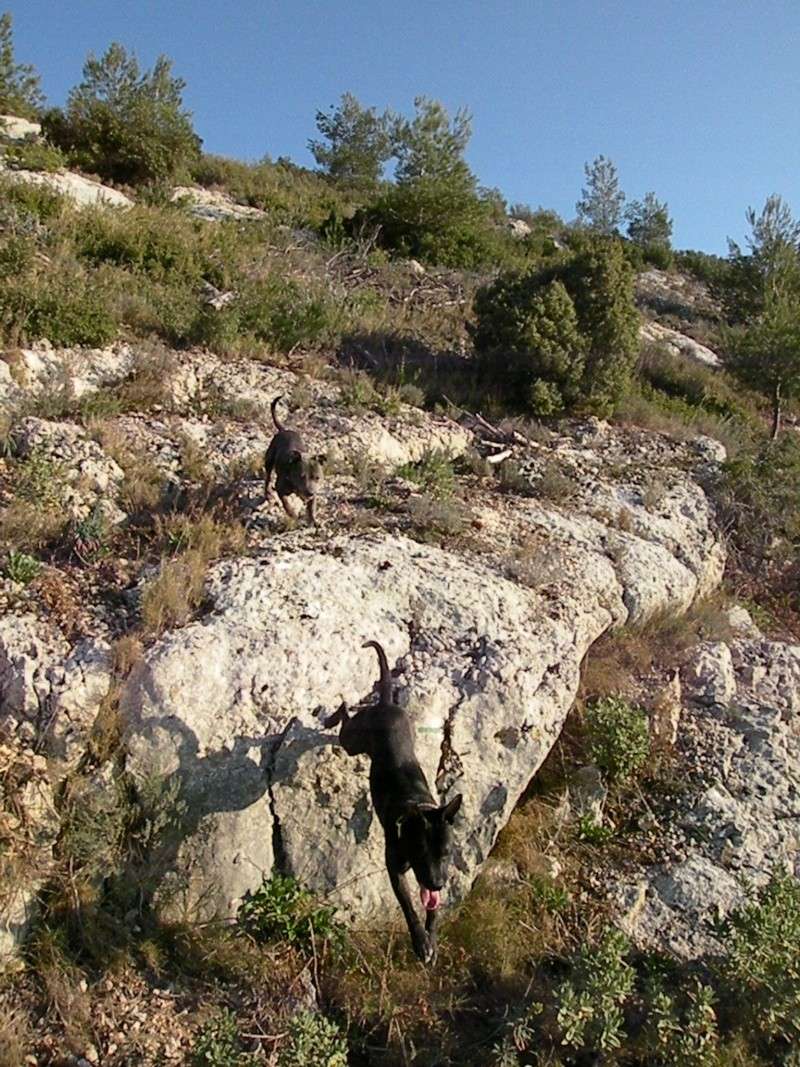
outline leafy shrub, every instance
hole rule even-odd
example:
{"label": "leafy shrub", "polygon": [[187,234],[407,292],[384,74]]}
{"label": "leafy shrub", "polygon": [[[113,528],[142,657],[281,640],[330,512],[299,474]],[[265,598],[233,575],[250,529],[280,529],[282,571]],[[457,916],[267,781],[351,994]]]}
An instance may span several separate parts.
{"label": "leafy shrub", "polygon": [[572,976],[560,986],[557,992],[558,1009],[557,1020],[562,1032],[562,1043],[575,1049],[598,1050],[604,1052],[612,1051],[620,1047],[624,1036],[622,1007],[633,991],[635,978],[634,968],[625,960],[629,947],[627,939],[619,930],[607,929],[595,946],[582,949],[572,963]]}
{"label": "leafy shrub", "polygon": [[402,465],[397,472],[399,476],[415,482],[427,493],[434,498],[443,499],[452,496],[455,486],[455,476],[452,461],[448,454],[440,450],[427,451],[420,460]]}
{"label": "leafy shrub", "polygon": [[636,776],[646,763],[649,753],[649,737],[648,720],[644,711],[629,704],[620,697],[608,697],[589,707],[586,712],[585,722],[590,758],[613,780],[624,782]]}
{"label": "leafy shrub", "polygon": [[25,585],[37,577],[41,569],[40,562],[28,554],[11,549],[8,554],[5,566],[5,572],[8,578],[15,582]]}
{"label": "leafy shrub", "polygon": [[[650,1052],[650,1057],[660,1064],[666,1065],[680,1064],[684,1067],[717,1067],[719,1060],[717,1016],[714,1007],[716,999],[713,988],[697,981],[682,998],[663,989],[652,990],[648,998],[649,1016],[645,1027],[647,1047]],[[681,1011],[681,998],[685,1001]]]}
{"label": "leafy shrub", "polygon": [[56,192],[43,186],[6,178],[0,181],[0,190],[3,211],[7,212],[11,208],[15,209],[16,218],[15,222],[16,226],[27,217],[28,225],[25,232],[32,233],[38,228],[34,224],[51,222],[59,218],[67,207],[67,200]]}
{"label": "leafy shrub", "polygon": [[248,893],[239,908],[237,921],[241,930],[259,943],[283,941],[309,951],[313,942],[329,942],[335,949],[343,945],[344,929],[335,919],[335,908],[320,905],[311,893],[292,877],[276,874],[264,881],[256,893]]}
{"label": "leafy shrub", "polygon": [[237,1021],[235,1015],[225,1008],[216,1016],[208,1021],[199,1031],[195,1039],[192,1051],[192,1062],[195,1067],[242,1067],[251,1061],[251,1057],[244,1054],[241,1050]]}
{"label": "leafy shrub", "polygon": [[544,415],[581,400],[602,413],[612,410],[622,395],[631,373],[638,348],[638,314],[634,305],[633,272],[626,260],[620,242],[595,238],[579,242],[578,249],[569,259],[546,267],[501,274],[493,283],[478,290],[474,300],[475,323],[469,328],[486,378],[511,398],[517,398]]}
{"label": "leafy shrub", "polygon": [[41,284],[27,285],[20,282],[7,287],[4,293],[1,327],[4,334],[28,340],[48,339],[53,345],[67,347],[74,346],[103,347],[113,340],[117,333],[117,322],[108,305],[106,294],[90,283],[81,286],[77,279],[54,278]]}
{"label": "leafy shrub", "polygon": [[152,70],[141,72],[136,56],[115,41],[99,59],[90,53],[83,68],[83,81],[70,91],[65,112],[55,108],[44,115],[42,129],[47,139],[66,152],[76,164],[105,178],[121,182],[140,183],[174,177],[198,155],[200,142],[192,127],[190,115],[183,107],[182,96],[185,83],[171,74],[171,60],[164,56],[158,58]]}
{"label": "leafy shrub", "polygon": [[751,1027],[762,1037],[784,1041],[791,1046],[800,1042],[800,881],[786,873],[776,873],[755,899],[731,913],[722,926],[722,939],[726,954],[720,966],[721,978],[746,1029]]}
{"label": "leafy shrub", "polygon": [[78,254],[94,266],[109,263],[174,283],[176,276],[194,283],[211,273],[211,265],[199,249],[195,223],[175,209],[154,210],[135,207],[124,213],[112,212],[102,209],[91,212],[84,211],[76,222],[75,237]]}
{"label": "leafy shrub", "polygon": [[9,148],[5,153],[4,162],[13,169],[21,169],[51,173],[57,172],[66,166],[66,159],[63,153],[56,147],[36,141],[32,141]]}
{"label": "leafy shrub", "polygon": [[290,1021],[288,1031],[288,1041],[281,1046],[278,1055],[278,1067],[347,1067],[348,1060],[346,1039],[336,1024],[319,1013],[304,1011],[294,1014]]}

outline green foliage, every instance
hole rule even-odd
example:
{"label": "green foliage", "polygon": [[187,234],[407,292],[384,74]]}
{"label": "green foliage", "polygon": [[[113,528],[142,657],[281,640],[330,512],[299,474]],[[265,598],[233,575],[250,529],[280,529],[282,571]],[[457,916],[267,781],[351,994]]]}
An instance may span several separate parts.
{"label": "green foliage", "polygon": [[11,169],[23,169],[51,173],[57,172],[65,167],[66,159],[63,153],[56,147],[36,141],[31,141],[15,145],[7,150],[4,157],[4,161]]}
{"label": "green foliage", "polygon": [[336,949],[343,945],[344,929],[335,919],[335,908],[320,905],[309,891],[302,887],[293,877],[276,874],[264,881],[256,893],[249,893],[240,906],[236,918],[241,930],[259,943],[283,941],[309,952],[313,943],[319,944],[326,942]]}
{"label": "green foliage", "polygon": [[107,294],[89,282],[82,289],[76,278],[53,277],[35,286],[19,281],[6,287],[0,316],[0,330],[4,335],[30,340],[47,339],[55,346],[78,346],[101,347],[111,342],[117,335],[117,321],[109,307]]}
{"label": "green foliage", "polygon": [[624,783],[635,777],[644,766],[649,755],[649,739],[648,720],[645,712],[618,697],[608,697],[586,709],[585,724],[590,758],[613,780]]}
{"label": "green foliage", "polygon": [[545,268],[501,274],[493,283],[478,290],[474,299],[475,323],[470,329],[484,374],[509,397],[521,399],[539,415],[551,414],[581,400],[601,412],[613,410],[629,380],[638,347],[638,314],[634,305],[633,274],[619,242],[599,238],[581,242],[577,252],[570,258]]}
{"label": "green foliage", "polygon": [[492,286],[477,293],[475,303],[477,325],[473,335],[477,349],[481,355],[481,366],[484,376],[508,395],[527,399],[527,408],[539,415],[551,415],[574,403],[580,391],[587,345],[579,330],[575,307],[564,285],[558,279],[542,285],[538,273],[502,277]]}
{"label": "green foliage", "polygon": [[26,553],[10,549],[8,553],[5,565],[6,576],[13,581],[25,585],[37,577],[41,570],[41,565],[39,561]]}
{"label": "green foliage", "polygon": [[757,898],[731,913],[723,925],[722,938],[726,952],[719,969],[722,980],[746,1029],[751,1026],[762,1037],[784,1041],[790,1046],[800,1043],[800,881],[785,873],[775,873],[767,885],[758,892]]}
{"label": "green foliage", "polygon": [[336,1023],[319,1013],[303,1011],[293,1014],[289,1024],[288,1041],[281,1045],[278,1055],[277,1067],[347,1067],[348,1060],[346,1040]]}
{"label": "green foliage", "polygon": [[625,211],[625,218],[628,223],[627,234],[632,242],[644,249],[653,248],[670,248],[673,223],[666,202],[659,201],[653,192],[648,192],[642,201],[631,201]]}
{"label": "green foliage", "polygon": [[381,243],[405,255],[451,266],[475,267],[490,259],[493,241],[489,226],[493,203],[491,197],[481,199],[475,177],[464,159],[464,152],[471,134],[471,118],[466,110],[460,109],[452,120],[441,103],[419,96],[415,101],[416,114],[412,120],[398,120],[395,128],[396,182],[387,188],[356,222],[364,220],[379,225]]}
{"label": "green foliage", "polygon": [[30,224],[43,223],[49,223],[58,219],[64,212],[66,204],[65,198],[45,187],[12,180],[0,181],[0,198],[5,213],[12,209],[16,212],[17,225],[27,219],[29,223],[28,231],[32,232]]}
{"label": "green foliage", "polygon": [[277,352],[287,353],[298,347],[313,347],[335,337],[339,324],[339,309],[324,291],[317,291],[294,280],[272,275],[263,280],[246,285],[236,301],[222,310],[203,309],[191,329],[190,338],[193,342],[223,349],[234,346],[239,341],[249,339],[267,344]]}
{"label": "green foliage", "polygon": [[638,330],[639,318],[634,299],[634,273],[626,258],[620,241],[593,239],[583,244],[565,269],[563,280],[574,302],[580,328],[589,344],[583,392],[592,408],[602,415],[612,412],[622,396],[630,380],[639,346]]}
{"label": "green foliage", "polygon": [[415,462],[402,465],[397,472],[399,476],[415,482],[422,488],[424,492],[437,499],[445,499],[452,496],[455,486],[455,475],[451,458],[447,453],[440,450],[433,450],[425,453],[421,459]]}
{"label": "green foliage", "polygon": [[571,977],[559,987],[557,994],[558,1005],[557,1020],[562,1032],[562,1043],[576,1049],[586,1049],[607,1052],[620,1048],[624,1036],[622,1007],[633,991],[635,976],[634,969],[625,959],[629,946],[627,939],[620,931],[607,928],[596,945],[582,949],[573,961]]}
{"label": "green foliage", "polygon": [[352,94],[344,93],[338,108],[329,108],[329,113],[318,111],[316,117],[316,126],[325,141],[310,140],[308,146],[318,164],[333,180],[356,187],[374,187],[380,178],[385,164],[392,152],[392,119],[388,114],[378,115],[374,108],[364,108]]}
{"label": "green foliage", "polygon": [[714,1008],[716,997],[713,988],[696,981],[682,998],[661,988],[654,988],[648,997],[649,1016],[646,1022],[646,1041],[650,1054],[648,1058],[665,1067],[679,1064],[683,1067],[717,1067],[719,1059],[717,1015]]}
{"label": "green foliage", "polygon": [[575,206],[579,220],[590,229],[604,236],[610,236],[617,233],[622,217],[622,211],[625,195],[620,189],[616,167],[610,159],[600,155],[590,164],[584,164],[586,185],[582,190],[582,196]]}
{"label": "green foliage", "polygon": [[182,95],[185,83],[171,74],[172,63],[166,56],[159,56],[152,70],[142,72],[136,57],[115,41],[99,59],[90,53],[83,68],[83,81],[70,92],[65,112],[54,108],[43,117],[43,131],[50,141],[68,153],[78,166],[118,182],[143,183],[175,178],[199,155],[200,140],[193,131],[190,114],[183,107]]}
{"label": "green foliage", "polygon": [[14,52],[11,14],[7,12],[0,15],[0,113],[34,119],[45,100],[40,86],[40,78],[31,64],[17,64]]}
{"label": "green foliage", "polygon": [[236,1017],[231,1011],[225,1009],[208,1021],[199,1031],[195,1039],[192,1051],[192,1064],[196,1067],[242,1067],[246,1064],[252,1062],[252,1058],[241,1051],[240,1039]]}

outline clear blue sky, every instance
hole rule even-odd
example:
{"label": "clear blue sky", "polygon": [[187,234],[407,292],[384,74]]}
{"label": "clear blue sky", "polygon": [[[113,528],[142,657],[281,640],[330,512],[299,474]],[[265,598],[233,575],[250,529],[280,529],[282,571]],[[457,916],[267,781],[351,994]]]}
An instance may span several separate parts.
{"label": "clear blue sky", "polygon": [[134,50],[147,67],[164,51],[187,82],[186,100],[207,150],[253,160],[267,153],[310,164],[306,143],[314,133],[314,114],[350,90],[364,103],[409,112],[415,95],[423,93],[442,100],[450,109],[468,105],[475,121],[467,158],[483,184],[499,187],[509,200],[551,207],[570,219],[583,182],[583,163],[602,153],[615,161],[627,196],[638,199],[650,188],[668,202],[675,221],[674,244],[724,253],[727,235],[742,238],[746,206],[760,206],[770,192],[780,192],[800,215],[800,1],[791,0],[318,0],[0,0],[14,17],[17,58],[37,65],[50,103],[60,104],[78,80],[87,51],[101,52],[115,38]]}

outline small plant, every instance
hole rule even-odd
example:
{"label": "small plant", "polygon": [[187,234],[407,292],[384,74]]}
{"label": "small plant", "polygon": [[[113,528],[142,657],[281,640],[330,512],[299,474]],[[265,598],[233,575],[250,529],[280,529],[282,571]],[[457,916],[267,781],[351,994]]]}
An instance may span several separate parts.
{"label": "small plant", "polygon": [[715,1067],[719,1062],[717,1017],[714,1009],[715,995],[711,987],[698,982],[686,994],[686,1004],[682,1013],[676,997],[661,989],[653,990],[650,1002],[650,1018],[647,1026],[649,1046],[657,1063],[666,1065],[679,1064],[689,1067]]}
{"label": "small plant", "polygon": [[585,721],[590,757],[611,779],[621,783],[627,782],[636,776],[644,766],[649,756],[649,736],[648,721],[645,712],[619,697],[608,697],[587,708]]}
{"label": "small plant", "polygon": [[609,827],[598,821],[590,814],[584,814],[579,818],[577,829],[577,835],[578,839],[592,845],[600,845],[604,844],[613,837],[613,830]]}
{"label": "small plant", "polygon": [[346,1040],[337,1024],[318,1013],[307,1011],[295,1013],[289,1024],[288,1042],[281,1047],[278,1056],[278,1067],[347,1067],[348,1060]]}
{"label": "small plant", "polygon": [[557,1021],[562,1031],[562,1043],[576,1049],[611,1051],[621,1046],[623,1034],[623,1006],[631,995],[634,987],[635,971],[625,958],[629,948],[628,940],[619,930],[607,929],[595,946],[582,949],[574,960],[572,977],[561,985],[557,993],[558,1003]]}
{"label": "small plant", "polygon": [[65,155],[57,148],[45,143],[36,142],[24,143],[8,150],[5,155],[4,160],[10,168],[53,173],[63,169],[66,165]]}
{"label": "small plant", "polygon": [[239,908],[237,920],[241,930],[259,943],[283,941],[307,951],[311,948],[312,942],[326,942],[339,949],[343,942],[343,928],[335,919],[335,908],[322,905],[293,877],[276,874],[264,881],[256,892],[248,895]]}
{"label": "small plant", "polygon": [[437,499],[446,499],[452,496],[455,485],[455,477],[452,460],[448,454],[440,450],[432,450],[425,453],[418,461],[404,464],[397,471],[398,475],[416,483],[430,496]]}
{"label": "small plant", "polygon": [[729,989],[738,1008],[755,1030],[768,1038],[779,1039],[792,1045],[800,1042],[800,880],[784,873],[776,873],[753,901],[732,912],[722,926],[722,940],[727,954],[720,967],[722,980]]}
{"label": "small plant", "polygon": [[19,584],[26,585],[37,577],[41,570],[41,563],[33,557],[25,553],[11,549],[8,553],[5,567],[5,571],[8,578]]}
{"label": "small plant", "polygon": [[433,498],[427,495],[412,497],[409,503],[409,512],[415,532],[424,540],[441,537],[456,537],[463,533],[466,523],[466,516],[460,505],[453,500]]}
{"label": "small plant", "polygon": [[192,1064],[196,1067],[243,1067],[253,1059],[241,1051],[240,1039],[236,1017],[231,1011],[225,1009],[208,1021],[198,1032],[192,1052]]}
{"label": "small plant", "polygon": [[535,1020],[543,1011],[543,1003],[534,1002],[515,1010],[505,1025],[503,1037],[492,1049],[491,1067],[518,1067],[520,1054],[529,1051],[537,1036]]}

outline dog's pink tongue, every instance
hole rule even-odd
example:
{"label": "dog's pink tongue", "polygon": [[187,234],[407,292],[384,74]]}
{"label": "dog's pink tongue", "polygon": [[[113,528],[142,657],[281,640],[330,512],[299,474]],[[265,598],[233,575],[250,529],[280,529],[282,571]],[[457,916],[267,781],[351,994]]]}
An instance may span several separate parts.
{"label": "dog's pink tongue", "polygon": [[440,902],[440,891],[432,891],[424,887],[420,888],[420,897],[423,906],[426,910],[433,911],[439,908]]}

